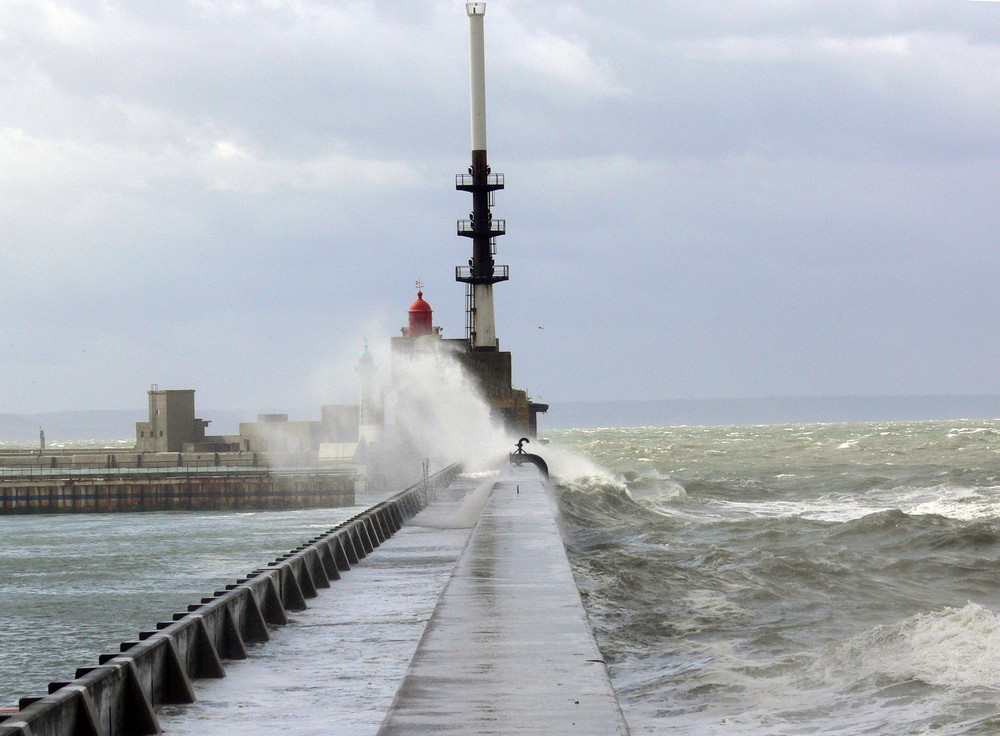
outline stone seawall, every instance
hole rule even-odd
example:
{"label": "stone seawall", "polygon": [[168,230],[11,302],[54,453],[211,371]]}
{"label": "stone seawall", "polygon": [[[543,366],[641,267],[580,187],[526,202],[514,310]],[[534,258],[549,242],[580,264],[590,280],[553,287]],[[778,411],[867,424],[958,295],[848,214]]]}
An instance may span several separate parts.
{"label": "stone seawall", "polygon": [[242,473],[191,473],[145,477],[84,477],[30,478],[0,481],[0,514],[127,512],[181,510],[259,510],[346,506],[355,504],[356,474],[350,472],[332,473],[291,473],[273,474],[262,470]]}

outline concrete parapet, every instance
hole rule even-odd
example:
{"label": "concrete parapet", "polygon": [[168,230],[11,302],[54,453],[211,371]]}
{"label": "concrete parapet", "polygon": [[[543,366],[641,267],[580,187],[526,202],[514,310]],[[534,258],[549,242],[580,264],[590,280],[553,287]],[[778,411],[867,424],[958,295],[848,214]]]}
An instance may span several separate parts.
{"label": "concrete parapet", "polygon": [[433,489],[449,484],[459,471],[455,465],[342,523],[209,596],[151,630],[140,633],[137,641],[121,643],[120,652],[101,655],[96,667],[78,669],[73,681],[51,683],[47,696],[21,698],[17,713],[0,714],[0,736],[114,736],[118,734],[159,734],[161,730],[155,710],[163,704],[194,702],[194,679],[225,677],[225,661],[246,658],[247,646],[269,640],[268,628],[287,623],[286,611],[300,609],[384,541],[427,504]]}

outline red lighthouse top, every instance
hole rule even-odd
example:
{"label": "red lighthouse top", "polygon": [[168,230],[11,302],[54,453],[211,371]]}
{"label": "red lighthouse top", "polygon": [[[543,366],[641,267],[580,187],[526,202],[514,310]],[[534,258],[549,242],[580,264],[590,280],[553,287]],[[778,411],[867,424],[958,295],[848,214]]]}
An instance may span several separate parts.
{"label": "red lighthouse top", "polygon": [[433,334],[432,319],[432,310],[429,304],[423,299],[422,291],[418,291],[417,298],[409,308],[409,327],[407,333],[408,337],[415,337],[425,335]]}

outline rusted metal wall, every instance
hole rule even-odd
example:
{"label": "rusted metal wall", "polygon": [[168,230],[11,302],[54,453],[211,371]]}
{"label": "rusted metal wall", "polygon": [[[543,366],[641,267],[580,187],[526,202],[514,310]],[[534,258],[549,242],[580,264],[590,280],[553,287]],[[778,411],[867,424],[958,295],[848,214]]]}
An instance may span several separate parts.
{"label": "rusted metal wall", "polygon": [[262,472],[236,475],[188,474],[176,476],[137,478],[32,478],[0,482],[0,514],[35,513],[74,513],[159,511],[168,510],[260,510],[343,506],[354,504],[356,477],[352,474],[273,474]]}

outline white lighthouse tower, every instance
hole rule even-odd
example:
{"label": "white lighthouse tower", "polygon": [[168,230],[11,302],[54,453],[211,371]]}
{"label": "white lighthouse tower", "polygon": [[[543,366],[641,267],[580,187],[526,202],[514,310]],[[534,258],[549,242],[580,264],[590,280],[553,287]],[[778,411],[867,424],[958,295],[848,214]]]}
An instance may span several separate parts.
{"label": "white lighthouse tower", "polygon": [[358,429],[359,439],[370,445],[378,442],[381,438],[381,422],[380,413],[376,397],[375,378],[376,370],[373,357],[370,352],[366,342],[356,370],[359,376],[359,424]]}

